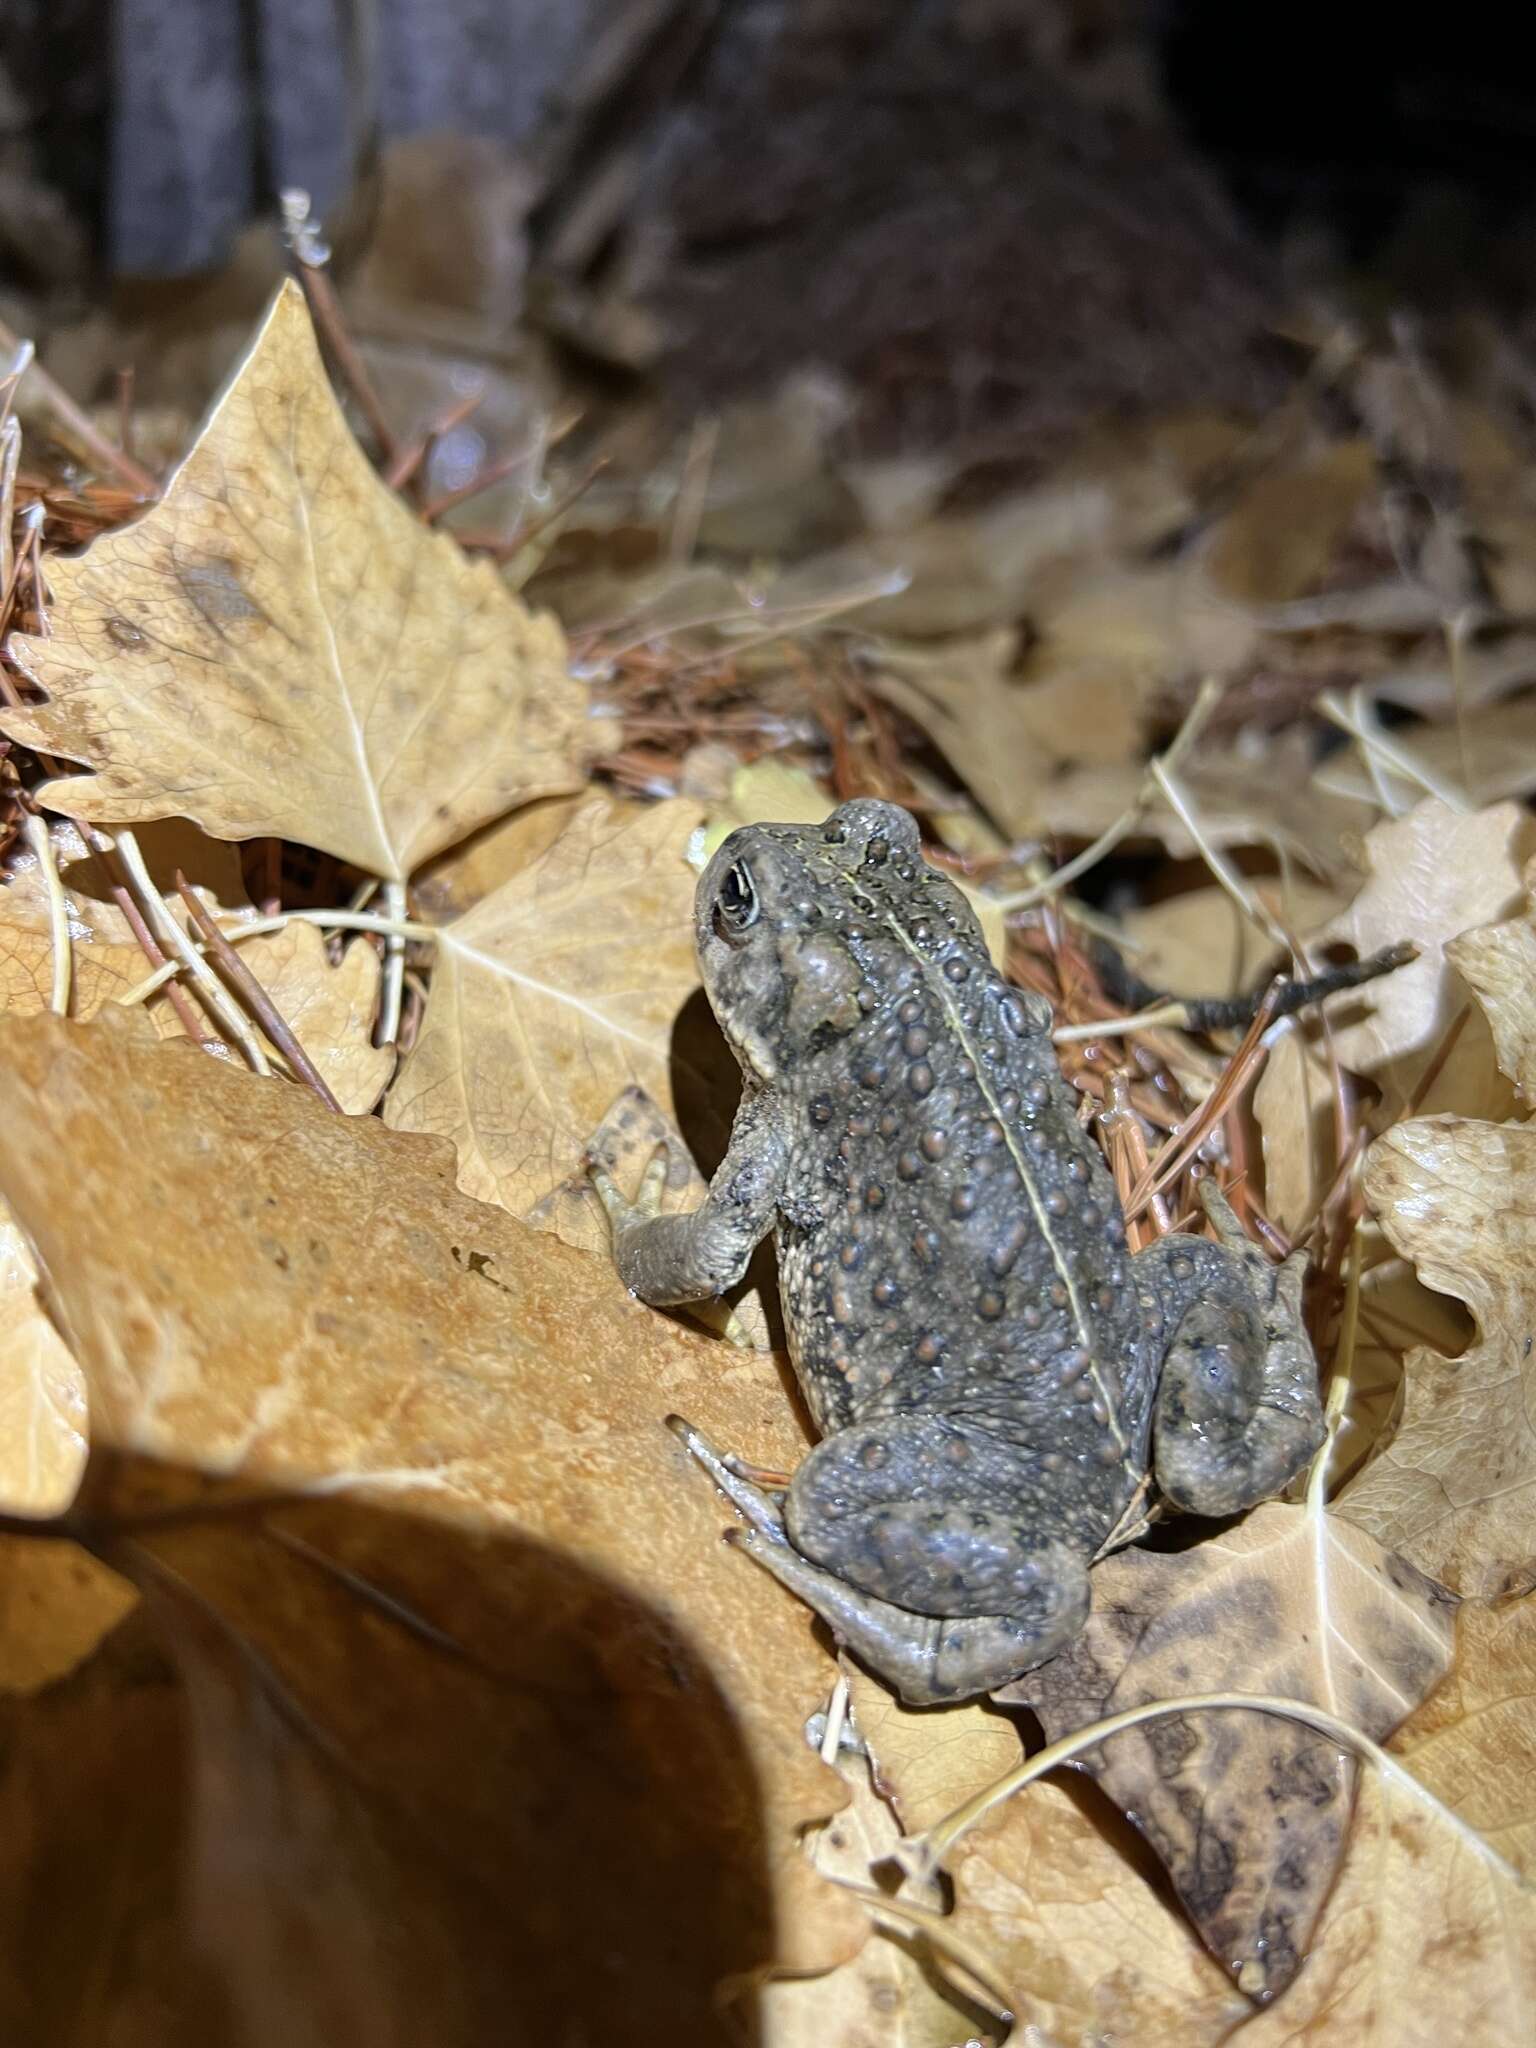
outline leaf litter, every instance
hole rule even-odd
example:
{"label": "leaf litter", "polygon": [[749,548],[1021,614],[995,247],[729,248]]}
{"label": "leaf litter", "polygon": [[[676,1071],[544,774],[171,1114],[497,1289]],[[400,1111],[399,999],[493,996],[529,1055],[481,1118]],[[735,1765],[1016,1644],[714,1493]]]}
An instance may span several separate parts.
{"label": "leaf litter", "polygon": [[[462,495],[417,483],[433,429],[383,448],[391,488],[352,437],[290,283],[169,482],[17,470],[3,514],[25,536],[7,600],[0,910],[0,1710],[6,1722],[0,2019],[17,2038],[143,2040],[482,2039],[506,2024],[795,2043],[953,2042],[1508,2041],[1536,1990],[1531,1861],[1531,1239],[1532,926],[1520,738],[1533,709],[1517,619],[1485,644],[1451,621],[1459,561],[1447,536],[1386,545],[1405,384],[1369,349],[1338,358],[1361,432],[1292,409],[1260,432],[1215,415],[1108,430],[1076,457],[968,508],[961,460],[885,471],[847,457],[834,393],[791,382],[780,401],[615,466],[579,430],[510,536],[433,530]],[[1084,1636],[994,1702],[916,1713],[834,1656],[797,1606],[718,1542],[721,1514],[660,1424],[673,1407],[767,1466],[794,1467],[805,1439],[772,1357],[772,1287],[737,1302],[726,1346],[623,1299],[582,1170],[590,1146],[628,1178],[663,1144],[671,1206],[689,1204],[724,1146],[737,1085],[696,987],[689,906],[702,848],[743,818],[813,818],[866,790],[912,806],[1011,974],[1056,1004],[1065,1069],[1097,1112],[1141,1242],[1195,1212],[1192,1174],[1218,1172],[1272,1251],[1303,1243],[1335,1431],[1304,1495],[1215,1528],[1163,1521],[1099,1565]],[[1260,1031],[1202,1031],[1108,990],[1102,945],[1155,992],[1224,994],[1408,939],[1416,964]],[[1520,608],[1521,464],[1488,391],[1458,410],[1466,515],[1502,541],[1489,604]],[[76,1986],[80,1943],[121,1956],[115,1980]],[[65,1871],[75,1900],[44,1925],[24,1903]],[[209,919],[249,973],[202,958]],[[301,1053],[335,1106],[293,1083]]]}

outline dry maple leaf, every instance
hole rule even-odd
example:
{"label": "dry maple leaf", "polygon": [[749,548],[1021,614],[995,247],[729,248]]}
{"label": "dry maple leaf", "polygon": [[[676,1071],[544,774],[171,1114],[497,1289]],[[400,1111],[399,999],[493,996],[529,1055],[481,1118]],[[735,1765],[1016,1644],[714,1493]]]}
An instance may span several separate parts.
{"label": "dry maple leaf", "polygon": [[[987,1981],[1005,1988],[1019,2038],[1057,2048],[1096,2048],[1104,2040],[1125,2039],[1142,2048],[1214,2048],[1248,2006],[1143,1874],[1103,1834],[1068,1790],[1048,1784],[1031,1786],[964,1836],[945,1866],[954,1884],[956,1908],[948,1924],[963,1947],[986,1965]],[[855,1722],[874,1762],[876,1777],[909,1833],[926,1830],[1018,1764],[1023,1749],[1012,1721],[982,1701],[936,1712],[908,1708],[863,1673],[850,1673]]]}
{"label": "dry maple leaf", "polygon": [[[1093,1612],[1083,1633],[1067,1650],[998,1695],[1033,1707],[1052,1741],[1126,1708],[1192,1693],[1241,1690],[1309,1701],[1373,1737],[1385,1736],[1445,1674],[1452,1652],[1451,1604],[1439,1589],[1355,1528],[1318,1509],[1268,1502],[1234,1526],[1175,1554],[1125,1549],[1095,1567]],[[1354,1764],[1313,1730],[1236,1710],[1153,1721],[1117,1734],[1078,1761],[1152,1841],[1208,1945],[1253,1997],[1273,1997],[1292,1980],[1305,1957],[1347,1833]]]}
{"label": "dry maple leaf", "polygon": [[384,1113],[392,1127],[451,1137],[458,1153],[460,1184],[467,1192],[522,1214],[579,1166],[586,1141],[625,1087],[639,1086],[667,1113],[679,1111],[680,1082],[691,1084],[694,1112],[713,1103],[716,1124],[729,1120],[716,1080],[693,1066],[678,1015],[699,986],[691,929],[695,878],[682,854],[701,811],[683,799],[643,806],[600,797],[578,808],[539,857],[439,933],[430,1004],[420,1035],[392,1089]]}
{"label": "dry maple leaf", "polygon": [[1425,1788],[1454,1810],[1530,1882],[1536,1878],[1536,1595],[1496,1604],[1465,1602],[1458,1615],[1456,1660],[1452,1673],[1397,1732],[1390,1747]]}
{"label": "dry maple leaf", "polygon": [[1462,1357],[1445,1357],[1420,1347],[1408,1356],[1403,1414],[1397,1433],[1339,1498],[1339,1512],[1463,1595],[1490,1598],[1536,1585],[1536,1355],[1529,1336],[1536,1323],[1536,1127],[1445,1118],[1401,1123],[1371,1146],[1363,1186],[1393,1247],[1412,1260],[1423,1284],[1466,1303],[1478,1325],[1478,1340]]}
{"label": "dry maple leaf", "polygon": [[[131,1528],[113,1555],[160,1604],[160,1625],[210,1743],[193,1787],[212,1799],[201,1854],[237,1838],[249,1854],[226,1912],[215,1885],[202,1903],[237,1949],[241,1910],[256,1914],[237,2003],[268,1996],[286,1896],[305,1895],[324,1856],[339,1957],[360,1941],[420,2027],[445,2040],[422,2001],[461,1965],[520,2012],[518,1914],[555,1956],[560,1913],[586,1915],[576,1954],[595,1953],[593,1985],[565,1976],[565,1994],[600,2014],[670,1998],[713,2040],[713,1977],[771,1962],[824,1970],[855,1951],[866,1927],[860,1907],[811,1871],[796,1833],[843,1798],[800,1732],[829,1675],[807,1615],[718,1540],[718,1506],[661,1418],[674,1406],[793,1465],[802,1445],[771,1361],[689,1335],[626,1299],[599,1263],[456,1192],[448,1147],[328,1112],[306,1091],[112,1029],[111,1014],[86,1027],[39,1015],[0,1030],[1,1181],[45,1273],[49,1302],[91,1382],[93,1459],[127,1451],[161,1461],[148,1480],[90,1499],[97,1529]],[[315,1906],[305,1966],[284,1995],[322,1996],[329,1922]],[[51,1694],[10,1746],[23,1788],[60,1701]],[[196,1505],[209,1474],[256,1504],[145,1521],[151,1508]],[[418,1958],[388,1919],[398,1895],[438,1915]],[[75,1922],[71,1939],[120,1947],[130,1932]],[[0,1828],[13,1857],[47,1853],[34,1831]],[[117,1685],[107,1684],[90,1741],[107,1743]],[[656,1864],[641,1880],[624,1831]],[[680,1899],[703,1903],[698,1945]],[[71,1697],[91,1694],[91,1659]],[[132,1923],[133,1897],[106,1902]],[[362,2038],[337,2019],[328,2038]]]}
{"label": "dry maple leaf", "polygon": [[1363,1772],[1345,1859],[1305,1968],[1285,1996],[1230,2035],[1235,2048],[1486,2048],[1504,2048],[1529,2039],[1531,2014],[1536,2008],[1536,1898],[1484,1841],[1407,1783],[1373,1768]]}
{"label": "dry maple leaf", "polygon": [[434,853],[524,799],[579,786],[578,746],[587,693],[568,670],[562,634],[551,617],[530,615],[487,561],[469,561],[450,538],[428,531],[377,477],[352,438],[323,371],[303,295],[288,281],[163,499],[135,524],[100,537],[80,558],[50,557],[51,637],[11,643],[49,701],[0,713],[0,728],[26,744],[85,763],[94,772],[45,785],[41,797],[53,809],[123,823],[182,815],[224,840],[270,835],[312,845],[397,882]]}

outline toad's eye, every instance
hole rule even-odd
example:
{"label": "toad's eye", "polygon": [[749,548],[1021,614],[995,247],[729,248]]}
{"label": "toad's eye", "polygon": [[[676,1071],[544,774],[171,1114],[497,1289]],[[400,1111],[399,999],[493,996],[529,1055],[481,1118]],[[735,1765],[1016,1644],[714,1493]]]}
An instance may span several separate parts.
{"label": "toad's eye", "polygon": [[747,931],[759,918],[761,906],[750,869],[745,862],[737,862],[727,872],[716,900],[714,922],[718,934],[729,942]]}

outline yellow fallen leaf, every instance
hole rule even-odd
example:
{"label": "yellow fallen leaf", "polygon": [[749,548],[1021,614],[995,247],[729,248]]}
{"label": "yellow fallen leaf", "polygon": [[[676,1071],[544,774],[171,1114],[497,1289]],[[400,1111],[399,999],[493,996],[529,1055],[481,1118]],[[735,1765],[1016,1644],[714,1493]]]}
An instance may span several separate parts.
{"label": "yellow fallen leaf", "polygon": [[1536,1880],[1536,1594],[1496,1604],[1466,1602],[1458,1615],[1456,1660],[1450,1675],[1398,1731],[1389,1747],[1428,1790],[1456,1812],[1529,1881]]}
{"label": "yellow fallen leaf", "polygon": [[591,799],[585,794],[536,800],[486,827],[430,862],[415,878],[411,894],[419,915],[432,923],[449,923],[539,858],[555,840],[578,808]]}
{"label": "yellow fallen leaf", "polygon": [[41,1517],[61,1514],[74,1497],[85,1462],[88,1422],[84,1379],[79,1367],[36,1300],[37,1271],[30,1253],[5,1204],[0,1200],[0,1512]]}
{"label": "yellow fallen leaf", "polygon": [[[396,1129],[449,1136],[458,1151],[460,1185],[468,1192],[521,1214],[580,1166],[586,1141],[624,1088],[638,1085],[693,1137],[692,1111],[713,1107],[713,1126],[728,1122],[730,1102],[689,1059],[678,1015],[699,989],[692,930],[693,873],[683,855],[700,810],[683,799],[647,806],[598,798],[578,808],[541,855],[440,932],[426,1021],[386,1103],[386,1120]],[[696,1084],[696,1099],[684,1108],[674,1087]]]}
{"label": "yellow fallen leaf", "polygon": [[[205,1764],[218,1798],[206,1849],[251,1829],[247,1876],[207,1910],[270,1916],[292,1892],[327,1931],[301,1872],[330,1844],[343,1949],[361,1913],[387,1913],[398,1885],[438,1914],[433,1983],[516,1901],[547,1947],[557,1910],[597,1912],[606,2000],[687,1986],[686,2011],[709,2008],[699,1971],[832,1968],[863,1939],[863,1910],[813,1872],[798,1833],[844,1798],[801,1734],[830,1674],[805,1612],[719,1540],[719,1506],[662,1418],[673,1407],[790,1465],[802,1444],[772,1362],[689,1334],[625,1298],[598,1262],[457,1193],[447,1147],[328,1112],[306,1092],[110,1028],[111,1016],[85,1027],[44,1016],[7,1022],[0,1051],[1,1185],[26,1230],[91,1386],[93,1451],[125,1472],[91,1497],[105,1529],[132,1523],[116,1554],[146,1594],[210,1724]],[[514,1965],[526,1946],[508,1930],[504,1966],[473,1957],[519,2011]],[[700,1904],[711,1937],[699,1948],[667,1902],[669,1884]],[[10,1858],[46,1854],[46,1839],[3,1831]]]}
{"label": "yellow fallen leaf", "polygon": [[[1452,1602],[1431,1582],[1316,1502],[1303,1508],[1271,1501],[1232,1527],[1174,1553],[1126,1548],[1094,1568],[1094,1610],[1080,1638],[1059,1655],[998,1695],[1033,1707],[1051,1742],[1127,1708],[1195,1693],[1241,1690],[1307,1701],[1373,1737],[1384,1737],[1442,1678],[1452,1659]],[[1257,1999],[1280,1993],[1303,1965],[1347,1835],[1354,1766],[1326,1737],[1268,1716],[1231,1710],[1162,1719],[1125,1730],[1084,1754],[1079,1763],[1149,1837],[1214,1955],[1227,1963],[1242,1990]]]}
{"label": "yellow fallen leaf", "polygon": [[449,538],[429,532],[377,478],[351,436],[324,374],[301,291],[288,281],[163,499],[137,523],[99,538],[80,558],[51,557],[51,637],[12,640],[18,658],[49,701],[0,712],[0,727],[16,740],[83,762],[94,772],[45,785],[42,799],[56,810],[125,823],[185,814],[225,840],[272,835],[319,847],[380,876],[401,881],[432,854],[529,797],[575,788],[586,690],[569,672],[559,626],[524,609],[487,561],[470,562]]}

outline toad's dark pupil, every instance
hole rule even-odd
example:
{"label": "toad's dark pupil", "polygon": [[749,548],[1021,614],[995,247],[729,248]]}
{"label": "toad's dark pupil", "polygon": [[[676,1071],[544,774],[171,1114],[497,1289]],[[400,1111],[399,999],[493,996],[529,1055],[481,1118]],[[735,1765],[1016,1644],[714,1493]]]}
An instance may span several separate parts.
{"label": "toad's dark pupil", "polygon": [[722,884],[718,901],[719,914],[731,928],[740,932],[751,926],[759,916],[760,904],[750,871],[744,863],[737,862],[727,873]]}

